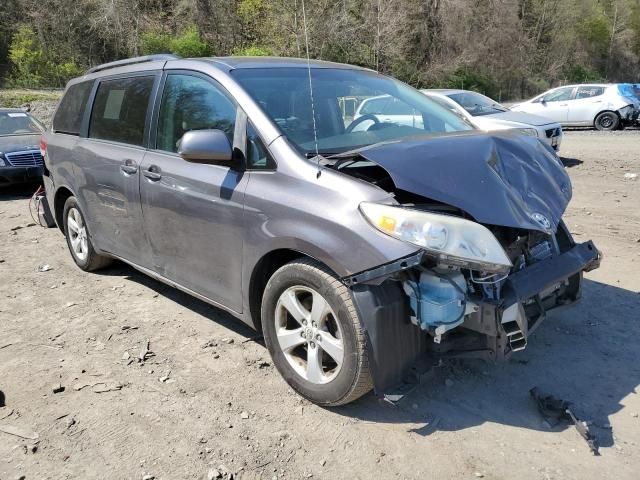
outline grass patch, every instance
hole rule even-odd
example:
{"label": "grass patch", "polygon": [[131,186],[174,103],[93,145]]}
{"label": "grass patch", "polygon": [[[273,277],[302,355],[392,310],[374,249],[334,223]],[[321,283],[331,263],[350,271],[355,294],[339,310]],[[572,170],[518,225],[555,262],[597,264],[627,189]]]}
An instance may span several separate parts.
{"label": "grass patch", "polygon": [[62,95],[63,90],[39,90],[17,89],[0,89],[0,108],[14,108],[22,106],[22,105],[39,101],[45,101],[58,102]]}

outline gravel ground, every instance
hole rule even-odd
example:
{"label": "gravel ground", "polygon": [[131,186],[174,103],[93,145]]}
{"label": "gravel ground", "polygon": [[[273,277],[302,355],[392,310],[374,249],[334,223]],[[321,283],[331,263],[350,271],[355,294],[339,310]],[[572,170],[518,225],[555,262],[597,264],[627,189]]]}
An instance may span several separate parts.
{"label": "gravel ground", "polygon": [[[566,133],[562,154],[574,184],[574,198],[565,217],[577,240],[593,239],[606,256],[601,268],[586,275],[583,302],[548,319],[530,339],[528,348],[501,366],[477,362],[446,363],[395,408],[382,404],[371,394],[344,408],[324,409],[310,404],[294,394],[277,374],[261,341],[247,328],[224,313],[120,264],[96,274],[83,273],[73,265],[60,231],[30,226],[27,192],[14,189],[0,193],[0,390],[4,393],[0,409],[0,479],[177,479],[238,478],[403,478],[572,479],[597,478],[637,479],[640,468],[640,353],[637,340],[640,335],[640,179],[625,180],[624,173],[640,173],[640,131],[627,131],[611,134],[575,131]],[[527,393],[534,385],[574,402],[577,413],[590,421],[601,445],[601,456],[593,456],[574,428],[546,425]],[[51,266],[51,271],[37,272],[43,263]]]}

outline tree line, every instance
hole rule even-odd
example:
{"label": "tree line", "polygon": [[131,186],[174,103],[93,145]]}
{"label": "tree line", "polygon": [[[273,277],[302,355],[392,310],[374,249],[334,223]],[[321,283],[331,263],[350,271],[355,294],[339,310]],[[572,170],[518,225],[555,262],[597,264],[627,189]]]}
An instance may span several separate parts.
{"label": "tree line", "polygon": [[306,56],[306,37],[311,57],[365,66],[399,78],[417,87],[451,87],[477,90],[499,99],[524,98],[550,87],[569,82],[603,81],[640,82],[640,0],[303,0],[226,0],[0,0],[0,81],[4,86],[39,87],[60,87],[90,66],[118,59],[145,54],[169,52],[187,57],[196,56],[253,55]]}

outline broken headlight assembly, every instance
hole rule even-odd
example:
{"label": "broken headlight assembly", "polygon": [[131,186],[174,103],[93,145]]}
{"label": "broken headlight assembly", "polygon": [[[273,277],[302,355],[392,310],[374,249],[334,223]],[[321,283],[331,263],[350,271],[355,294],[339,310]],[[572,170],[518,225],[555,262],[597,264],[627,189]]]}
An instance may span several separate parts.
{"label": "broken headlight assembly", "polygon": [[364,202],[359,207],[361,212],[371,225],[385,234],[418,246],[434,257],[438,264],[451,265],[485,272],[506,273],[513,266],[504,250],[494,235],[485,227],[478,223],[457,217],[396,206]]}

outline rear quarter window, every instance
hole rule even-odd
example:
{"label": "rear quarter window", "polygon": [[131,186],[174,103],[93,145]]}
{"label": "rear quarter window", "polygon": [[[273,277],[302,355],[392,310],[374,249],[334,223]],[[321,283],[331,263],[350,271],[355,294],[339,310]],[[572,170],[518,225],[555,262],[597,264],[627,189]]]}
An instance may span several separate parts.
{"label": "rear quarter window", "polygon": [[101,81],[97,91],[91,115],[89,137],[140,146],[144,144],[144,134],[148,108],[155,77],[151,76],[138,76],[134,77]]}
{"label": "rear quarter window", "polygon": [[580,99],[596,97],[602,95],[604,92],[604,87],[590,86],[582,86],[577,89],[575,98]]}
{"label": "rear quarter window", "polygon": [[93,81],[78,83],[70,86],[65,93],[57,109],[52,123],[52,127],[55,132],[78,135],[80,131],[82,120],[87,102],[93,85]]}

